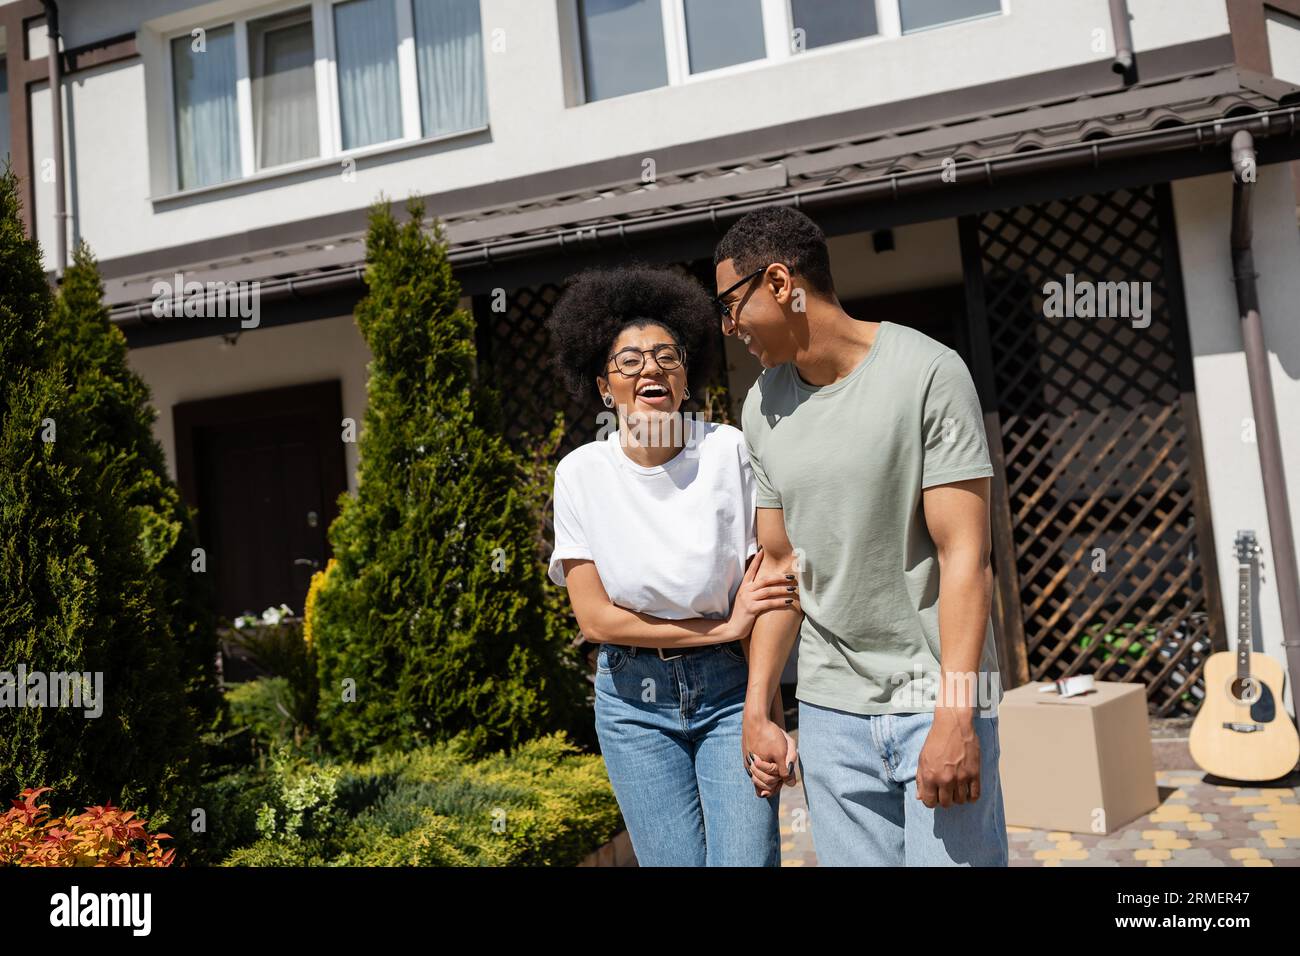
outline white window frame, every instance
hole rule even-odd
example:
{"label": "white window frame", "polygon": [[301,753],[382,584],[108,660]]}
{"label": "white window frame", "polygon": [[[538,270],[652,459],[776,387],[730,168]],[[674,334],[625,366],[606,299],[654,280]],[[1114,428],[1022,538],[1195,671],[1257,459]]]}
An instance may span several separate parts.
{"label": "white window frame", "polygon": [[[690,71],[684,0],[660,0],[662,15],[668,86],[679,86],[759,69],[795,57],[791,47],[794,25],[790,0],[760,0],[766,54],[751,61],[696,73]],[[903,33],[901,0],[863,0],[875,3],[877,32],[869,36],[854,38],[805,50],[797,56],[817,56],[850,48],[885,42],[899,38],[1007,15],[1014,0],[1000,0],[999,11],[941,23]],[[566,4],[562,21],[568,20],[568,57],[573,87],[569,91],[569,100],[572,106],[622,97],[609,97],[598,100],[587,100],[582,51],[582,21],[578,0],[563,0]],[[663,87],[655,87],[639,93],[646,93]]]}
{"label": "white window frame", "polygon": [[[458,138],[480,133],[490,128],[484,125],[433,136],[423,136],[412,0],[387,0],[396,6],[397,50],[402,134],[396,139],[344,150],[342,140],[337,53],[334,41],[334,6],[349,0],[279,0],[161,33],[163,82],[166,93],[167,180],[171,195],[186,195],[234,186],[244,182],[285,174],[410,145]],[[312,23],[319,143],[317,156],[260,169],[256,167],[255,136],[248,26],[252,21],[299,9],[309,9]],[[240,172],[236,178],[184,189],[180,186],[172,43],[182,37],[188,41],[194,29],[211,30],[227,26],[234,27]]]}

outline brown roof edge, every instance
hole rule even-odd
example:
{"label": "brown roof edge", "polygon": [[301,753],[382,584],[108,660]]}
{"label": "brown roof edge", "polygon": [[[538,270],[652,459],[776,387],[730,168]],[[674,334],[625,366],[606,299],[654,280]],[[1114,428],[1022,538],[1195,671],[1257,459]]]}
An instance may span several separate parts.
{"label": "brown roof edge", "polygon": [[[966,115],[1014,110],[1046,99],[1124,89],[1123,80],[1111,71],[1109,58],[1032,75],[845,112],[656,150],[657,165],[662,174],[686,172],[737,159],[788,152],[793,143],[809,148],[841,142],[852,136],[907,125],[923,125]],[[186,264],[205,262],[364,231],[369,207],[325,215],[101,261],[100,268],[106,278],[137,275]],[[427,211],[443,216],[631,182],[640,177],[642,154],[635,154],[423,196]],[[1147,82],[1218,68],[1232,63],[1231,37],[1223,36],[1142,52],[1137,59]]]}
{"label": "brown roof edge", "polygon": [[[1213,156],[1222,149],[1221,164],[1228,165],[1227,142],[1236,130],[1248,129],[1261,140],[1280,138],[1300,144],[1300,107],[1286,107],[1272,111],[1204,121],[1180,127],[1157,129],[1095,141],[1077,143],[958,164],[956,182],[946,181],[944,169],[928,169],[738,199],[701,209],[673,210],[622,221],[498,241],[450,252],[450,258],[458,273],[552,253],[582,252],[656,235],[675,234],[697,226],[709,226],[716,232],[758,205],[790,204],[814,213],[874,200],[895,201],[940,188],[962,192],[982,189],[1046,174],[1114,166],[1149,156],[1189,153]],[[359,267],[312,276],[272,280],[261,291],[263,302],[291,296],[315,282],[320,290],[357,282],[361,276]],[[142,302],[129,302],[111,309],[113,321],[125,327],[148,323]]]}

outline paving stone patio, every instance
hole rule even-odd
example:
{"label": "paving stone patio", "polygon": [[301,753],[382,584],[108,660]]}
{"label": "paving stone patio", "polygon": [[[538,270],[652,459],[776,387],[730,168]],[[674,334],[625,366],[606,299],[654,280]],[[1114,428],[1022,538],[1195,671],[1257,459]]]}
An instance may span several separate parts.
{"label": "paving stone patio", "polygon": [[[1083,834],[1008,826],[1010,866],[1300,866],[1300,781],[1295,786],[1255,787],[1221,785],[1198,769],[1158,769],[1156,775],[1160,803],[1154,811],[1107,835]],[[782,866],[817,866],[802,785],[781,790]]]}

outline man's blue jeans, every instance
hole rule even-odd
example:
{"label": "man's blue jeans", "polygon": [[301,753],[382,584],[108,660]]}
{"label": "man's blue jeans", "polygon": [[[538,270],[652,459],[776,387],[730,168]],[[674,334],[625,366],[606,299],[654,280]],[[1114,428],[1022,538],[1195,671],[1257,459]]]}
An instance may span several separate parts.
{"label": "man's blue jeans", "polygon": [[779,866],[779,793],[759,799],[742,762],[741,725],[749,669],[737,645],[720,645],[664,662],[655,650],[603,643],[599,652],[595,689],[596,728],[607,770],[638,860],[641,866]]}
{"label": "man's blue jeans", "polygon": [[980,797],[973,803],[928,808],[917,798],[916,779],[918,759],[933,722],[933,712],[861,715],[800,702],[798,739],[801,771],[809,813],[809,819],[819,866],[1007,866],[1008,857],[1007,835],[998,767],[1000,752],[996,716],[975,716],[974,723],[981,750]]}

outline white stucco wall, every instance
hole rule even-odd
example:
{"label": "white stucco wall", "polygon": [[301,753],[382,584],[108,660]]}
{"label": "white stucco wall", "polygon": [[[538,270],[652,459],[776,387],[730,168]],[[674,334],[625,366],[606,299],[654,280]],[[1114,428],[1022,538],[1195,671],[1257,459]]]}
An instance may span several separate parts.
{"label": "white stucco wall", "polygon": [[[1230,648],[1236,649],[1236,563],[1233,544],[1238,529],[1254,529],[1264,550],[1259,619],[1264,649],[1286,668],[1280,612],[1257,445],[1242,439],[1253,417],[1234,288],[1229,243],[1233,177],[1226,173],[1174,183],[1173,192],[1194,360],[1194,370],[1220,577]],[[1279,421],[1293,527],[1300,529],[1300,360],[1300,242],[1289,166],[1282,164],[1260,168],[1255,192],[1254,249],[1262,316]],[[1294,712],[1288,680],[1286,704]]]}
{"label": "white stucco wall", "polygon": [[[392,197],[448,190],[620,156],[639,157],[624,179],[640,177],[642,161],[666,146],[1001,80],[1110,57],[1108,0],[1007,0],[1008,14],[902,36],[864,39],[685,83],[573,107],[566,106],[560,0],[481,0],[486,37],[503,27],[506,50],[485,56],[491,135],[422,147],[396,147],[377,158],[358,160],[355,182],[343,182],[337,161],[255,182],[236,182],[189,198],[169,198],[163,33],[257,8],[262,0],[220,0],[205,4],[174,0],[64,0],[62,8],[68,47],[135,30],[142,58],[74,75],[67,90],[70,167],[77,177],[69,232],[85,237],[100,258],[111,258],[368,205],[381,191]],[[1225,34],[1228,28],[1223,0],[1130,0],[1135,46],[1141,51]],[[48,94],[35,97],[32,120],[38,157],[48,154]],[[42,188],[37,199],[38,238],[48,247],[53,227],[51,189]]]}

